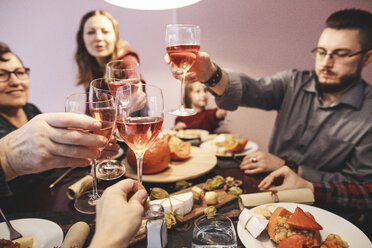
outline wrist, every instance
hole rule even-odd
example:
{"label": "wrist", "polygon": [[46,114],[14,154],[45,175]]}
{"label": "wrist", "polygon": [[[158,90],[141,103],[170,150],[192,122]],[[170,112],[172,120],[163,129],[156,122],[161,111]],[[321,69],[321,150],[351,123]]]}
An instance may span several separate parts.
{"label": "wrist", "polygon": [[284,162],[284,165],[288,166],[289,168],[297,174],[299,171],[299,165],[294,161],[289,159],[283,158]]}
{"label": "wrist", "polygon": [[209,87],[213,87],[215,86],[221,81],[222,77],[222,71],[220,67],[217,64],[213,63],[213,71],[214,71],[211,75],[207,81],[201,81],[201,83]]}
{"label": "wrist", "polygon": [[7,144],[7,138],[5,137],[6,138],[2,138],[0,142],[0,166],[2,167],[5,177],[6,181],[9,181],[14,178],[18,176],[16,172],[11,166],[8,162],[6,151],[8,149],[1,148],[4,147],[9,147],[9,144]]}
{"label": "wrist", "polygon": [[127,247],[129,246],[129,242],[127,241],[121,241],[123,242],[116,241],[116,242],[111,239],[112,240],[105,238],[98,238],[96,237],[98,236],[94,235],[90,244],[89,243],[89,248],[103,248],[108,247],[106,248],[119,247]]}

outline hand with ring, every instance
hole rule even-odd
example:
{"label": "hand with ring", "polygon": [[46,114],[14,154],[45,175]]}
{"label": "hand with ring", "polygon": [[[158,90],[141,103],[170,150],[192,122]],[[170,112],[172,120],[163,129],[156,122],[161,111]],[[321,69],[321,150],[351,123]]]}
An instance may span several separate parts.
{"label": "hand with ring", "polygon": [[247,174],[253,174],[265,172],[270,172],[275,170],[283,166],[284,164],[284,160],[274,155],[267,152],[262,151],[258,151],[258,152],[251,153],[245,156],[240,165],[240,168]]}

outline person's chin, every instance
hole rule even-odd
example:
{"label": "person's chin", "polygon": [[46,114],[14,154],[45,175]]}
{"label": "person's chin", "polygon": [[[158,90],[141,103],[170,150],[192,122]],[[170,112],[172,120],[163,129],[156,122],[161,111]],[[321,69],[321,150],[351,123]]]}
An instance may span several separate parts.
{"label": "person's chin", "polygon": [[320,82],[318,83],[325,84],[338,84],[339,82],[339,80],[334,79],[336,78],[326,77],[320,77],[318,81]]}
{"label": "person's chin", "polygon": [[107,51],[100,51],[99,53],[97,50],[93,56],[97,58],[104,58],[110,55],[109,54]]}

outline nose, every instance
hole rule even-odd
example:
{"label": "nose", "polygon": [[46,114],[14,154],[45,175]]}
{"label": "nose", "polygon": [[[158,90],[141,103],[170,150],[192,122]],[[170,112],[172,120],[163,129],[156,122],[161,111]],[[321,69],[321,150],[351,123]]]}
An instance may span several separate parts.
{"label": "nose", "polygon": [[10,76],[8,81],[8,85],[12,86],[16,86],[20,84],[21,80],[18,79],[14,73],[10,73]]}
{"label": "nose", "polygon": [[99,29],[96,33],[96,37],[94,37],[98,40],[102,40],[103,38],[103,34]]}
{"label": "nose", "polygon": [[329,67],[334,65],[335,59],[334,61],[334,57],[332,53],[329,53],[327,54],[323,57],[321,61],[322,65]]}

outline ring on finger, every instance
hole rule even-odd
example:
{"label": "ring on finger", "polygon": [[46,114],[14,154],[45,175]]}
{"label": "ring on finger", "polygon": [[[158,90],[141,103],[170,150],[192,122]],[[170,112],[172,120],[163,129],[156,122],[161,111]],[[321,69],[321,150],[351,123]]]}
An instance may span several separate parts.
{"label": "ring on finger", "polygon": [[255,157],[254,156],[251,160],[252,163],[254,163],[258,162],[257,158]]}

